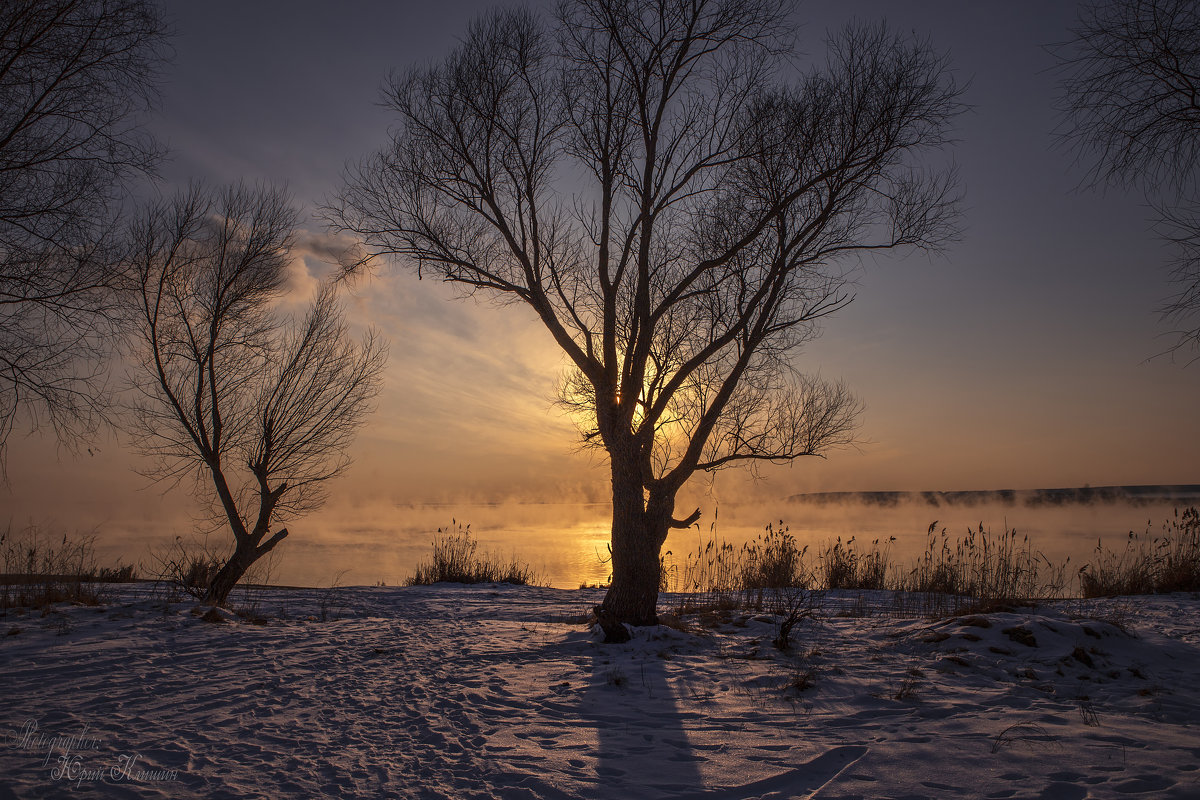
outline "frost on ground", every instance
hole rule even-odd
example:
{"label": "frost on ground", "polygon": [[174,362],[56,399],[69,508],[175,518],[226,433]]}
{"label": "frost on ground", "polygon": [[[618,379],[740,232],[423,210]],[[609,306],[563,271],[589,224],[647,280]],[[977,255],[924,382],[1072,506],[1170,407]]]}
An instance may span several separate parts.
{"label": "frost on ground", "polygon": [[870,611],[885,599],[832,593],[816,616],[797,625],[787,654],[772,648],[778,621],[769,615],[741,612],[685,618],[683,628],[641,628],[626,645],[603,645],[582,623],[600,592],[508,587],[341,588],[333,615],[327,591],[272,589],[259,596],[267,624],[203,622],[186,603],[164,606],[148,587],[126,587],[105,608],[67,607],[4,617],[0,635],[0,798],[67,797],[719,798],[1200,798],[1200,598],[1182,595],[1057,605],[1026,613],[998,613],[933,620]]}

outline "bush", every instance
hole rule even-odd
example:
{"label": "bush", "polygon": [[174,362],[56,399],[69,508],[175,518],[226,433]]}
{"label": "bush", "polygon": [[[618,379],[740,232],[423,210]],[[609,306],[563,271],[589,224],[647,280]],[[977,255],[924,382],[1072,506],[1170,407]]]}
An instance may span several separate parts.
{"label": "bush", "polygon": [[196,599],[204,598],[211,583],[225,562],[225,557],[209,548],[207,541],[188,541],[177,535],[174,543],[165,550],[151,553],[154,562],[155,579],[167,585],[172,591],[173,597],[180,598],[185,594]]}
{"label": "bush", "polygon": [[432,560],[418,565],[414,575],[407,579],[406,584],[412,586],[446,582],[470,584],[481,583],[505,583],[517,585],[527,585],[535,583],[535,574],[528,564],[521,562],[514,556],[506,560],[494,553],[477,554],[478,542],[472,537],[469,524],[465,527],[454,521],[455,527],[439,528],[437,536],[432,541]]}

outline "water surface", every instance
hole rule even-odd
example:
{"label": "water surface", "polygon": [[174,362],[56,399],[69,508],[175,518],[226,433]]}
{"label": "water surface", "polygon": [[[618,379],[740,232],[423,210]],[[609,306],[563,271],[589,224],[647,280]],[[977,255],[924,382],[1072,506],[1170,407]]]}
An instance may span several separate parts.
{"label": "water surface", "polygon": [[[382,512],[327,511],[290,525],[293,533],[279,548],[270,573],[271,582],[296,585],[400,584],[428,554],[437,531],[469,527],[480,549],[525,560],[549,585],[565,589],[609,580],[608,547],[610,524],[608,504],[503,504],[401,505]],[[1092,559],[1099,540],[1111,548],[1122,548],[1130,532],[1157,534],[1166,520],[1173,518],[1179,503],[1171,501],[1030,507],[1019,503],[988,502],[936,506],[912,500],[889,505],[854,503],[819,504],[785,501],[769,504],[725,504],[703,508],[704,516],[696,527],[672,532],[664,549],[678,565],[714,536],[737,547],[763,533],[767,524],[786,527],[801,547],[808,545],[811,553],[839,537],[862,548],[877,540],[889,544],[893,562],[905,568],[925,550],[930,524],[952,539],[980,526],[997,536],[1009,528],[1055,563],[1068,563],[1070,572]],[[118,539],[105,543],[118,550],[138,546]]]}

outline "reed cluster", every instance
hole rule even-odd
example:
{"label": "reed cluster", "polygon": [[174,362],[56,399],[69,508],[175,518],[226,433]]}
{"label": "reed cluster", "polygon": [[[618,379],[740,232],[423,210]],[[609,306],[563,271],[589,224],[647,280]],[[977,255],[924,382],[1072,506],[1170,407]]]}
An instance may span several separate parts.
{"label": "reed cluster", "polygon": [[95,555],[95,532],[71,534],[45,531],[33,523],[15,531],[10,523],[0,534],[0,610],[19,607],[44,608],[54,603],[69,602],[96,605],[104,601],[103,584],[135,580],[134,566],[98,567]]}
{"label": "reed cluster", "polygon": [[1200,591],[1200,512],[1193,506],[1180,513],[1177,508],[1174,518],[1165,521],[1157,535],[1152,534],[1149,526],[1144,534],[1129,533],[1122,550],[1109,550],[1098,540],[1094,561],[1081,567],[1078,574],[1081,594],[1085,597],[1099,597],[1184,591]]}
{"label": "reed cluster", "polygon": [[407,586],[426,585],[442,582],[471,584],[482,583],[505,583],[517,585],[526,585],[536,583],[536,575],[530,566],[513,556],[505,558],[496,553],[479,551],[477,541],[473,538],[469,523],[466,527],[454,520],[451,526],[439,529],[432,542],[432,552],[430,560],[417,565],[415,573],[406,580]]}

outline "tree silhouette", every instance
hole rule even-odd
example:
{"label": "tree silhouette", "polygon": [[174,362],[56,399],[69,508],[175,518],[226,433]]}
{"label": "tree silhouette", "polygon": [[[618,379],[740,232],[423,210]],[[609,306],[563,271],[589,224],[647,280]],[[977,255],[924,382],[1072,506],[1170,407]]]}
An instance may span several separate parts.
{"label": "tree silhouette", "polygon": [[324,285],[299,325],[275,308],[286,288],[295,216],[281,192],[235,186],[218,193],[198,188],[151,209],[132,232],[139,323],[132,350],[139,365],[132,378],[138,394],[129,416],[139,449],[154,459],[150,475],[170,481],[192,476],[200,493],[210,501],[214,518],[229,524],[235,547],[208,587],[206,602],[222,603],[247,569],[289,534],[272,526],[317,508],[325,499],[324,483],[342,472],[349,463],[345,453],[378,391],[386,351],[373,332],[358,343],[351,341],[332,285]]}
{"label": "tree silhouette", "polygon": [[66,444],[94,430],[103,410],[103,357],[108,353],[118,312],[116,294],[122,278],[115,215],[130,180],[153,170],[160,154],[155,144],[138,126],[138,116],[154,99],[154,76],[164,57],[165,27],[156,5],[148,0],[8,0],[0,5],[0,470],[4,466],[5,442],[20,418],[34,429],[47,424]]}
{"label": "tree silhouette", "polygon": [[573,364],[559,395],[577,413],[584,441],[608,454],[613,485],[612,582],[604,603],[605,618],[641,625],[655,622],[660,550],[670,529],[694,524],[700,513],[674,517],[675,495],[695,471],[813,456],[851,441],[860,405],[844,387],[797,374],[792,359],[818,332],[818,322],[850,301],[847,285],[855,254],[904,246],[935,247],[953,233],[953,178],[922,160],[944,145],[959,96],[943,60],[924,43],[895,35],[882,26],[853,25],[829,40],[826,63],[802,73],[793,68],[789,3],[773,0],[567,0],[550,20],[529,11],[494,12],[471,25],[462,44],[442,63],[395,74],[386,85],[385,102],[400,118],[389,147],[351,170],[345,187],[327,210],[335,228],[361,236],[365,250],[350,272],[385,256],[499,302],[520,301],[531,307]]}
{"label": "tree silhouette", "polygon": [[1171,277],[1176,291],[1160,308],[1167,320],[1180,326],[1173,349],[1188,347],[1200,351],[1200,116],[1200,7],[1192,0],[1110,0],[1083,5],[1073,39],[1055,47],[1062,76],[1062,124],[1058,135],[1088,164],[1090,181],[1142,188],[1157,211],[1160,233],[1176,247]]}

